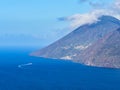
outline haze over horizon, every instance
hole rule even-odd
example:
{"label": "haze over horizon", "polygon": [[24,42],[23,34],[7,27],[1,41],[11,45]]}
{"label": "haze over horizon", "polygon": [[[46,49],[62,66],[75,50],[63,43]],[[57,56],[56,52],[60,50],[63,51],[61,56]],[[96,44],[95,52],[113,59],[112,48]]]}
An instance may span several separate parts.
{"label": "haze over horizon", "polygon": [[120,90],[120,36],[120,0],[0,0],[0,90]]}
{"label": "haze over horizon", "polygon": [[57,40],[73,30],[77,27],[81,25],[94,23],[95,22],[99,20],[97,18],[101,16],[102,15],[110,15],[120,19],[119,11],[120,7],[120,1],[118,0],[111,0],[107,1],[103,0],[67,0],[63,1],[49,0],[40,0],[42,1],[36,0],[23,0],[17,1],[13,0],[9,1],[10,0],[3,0],[5,1],[0,1],[0,31],[0,40],[1,38],[0,44],[1,42],[0,46],[42,46],[47,45]]}

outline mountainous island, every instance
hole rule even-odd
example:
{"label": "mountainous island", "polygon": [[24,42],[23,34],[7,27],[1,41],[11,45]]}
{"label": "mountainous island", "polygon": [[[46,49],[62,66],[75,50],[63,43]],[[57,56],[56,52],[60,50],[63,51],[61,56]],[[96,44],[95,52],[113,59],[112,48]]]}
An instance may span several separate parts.
{"label": "mountainous island", "polygon": [[111,16],[102,16],[98,18],[98,22],[91,24],[87,24],[79,27],[64,37],[52,44],[42,49],[35,52],[31,53],[32,56],[42,57],[49,58],[65,60],[70,60],[74,62],[80,63],[91,66],[103,67],[112,68],[120,68],[120,20],[117,19]]}

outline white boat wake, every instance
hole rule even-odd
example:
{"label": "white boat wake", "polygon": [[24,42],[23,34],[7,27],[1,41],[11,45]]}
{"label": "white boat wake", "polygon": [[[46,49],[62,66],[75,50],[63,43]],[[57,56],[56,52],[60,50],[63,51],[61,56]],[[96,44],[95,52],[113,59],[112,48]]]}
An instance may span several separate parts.
{"label": "white boat wake", "polygon": [[26,63],[28,64],[24,64],[18,65],[18,68],[23,68],[21,67],[30,66],[34,64],[32,63]]}

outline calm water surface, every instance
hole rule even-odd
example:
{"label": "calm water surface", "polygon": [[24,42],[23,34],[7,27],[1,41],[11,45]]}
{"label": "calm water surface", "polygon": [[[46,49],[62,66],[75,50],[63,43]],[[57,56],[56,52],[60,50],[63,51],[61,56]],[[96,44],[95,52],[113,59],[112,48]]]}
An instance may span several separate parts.
{"label": "calm water surface", "polygon": [[48,59],[33,57],[29,56],[29,53],[33,51],[33,49],[25,48],[0,48],[0,90],[120,90],[120,70],[118,69],[110,69],[102,68],[90,67],[74,63],[67,61],[56,60]]}

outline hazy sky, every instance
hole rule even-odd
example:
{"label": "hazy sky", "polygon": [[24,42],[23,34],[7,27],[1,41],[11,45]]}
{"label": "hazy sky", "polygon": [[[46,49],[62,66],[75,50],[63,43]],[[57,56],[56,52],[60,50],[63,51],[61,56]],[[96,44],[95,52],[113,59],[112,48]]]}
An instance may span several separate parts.
{"label": "hazy sky", "polygon": [[[78,19],[75,17],[82,17],[79,15],[83,14],[84,16],[92,11],[97,10],[102,8],[102,9],[106,8],[106,5],[112,4],[114,0],[0,0],[0,45],[18,45],[39,46],[46,45],[60,38],[70,32],[71,32],[72,29],[77,27],[81,22],[80,22],[75,25],[70,25],[73,23],[69,22],[69,21],[75,18],[74,22],[76,23]],[[65,20],[67,19],[71,19],[69,20]],[[82,22],[83,24],[85,23],[83,22]]]}

